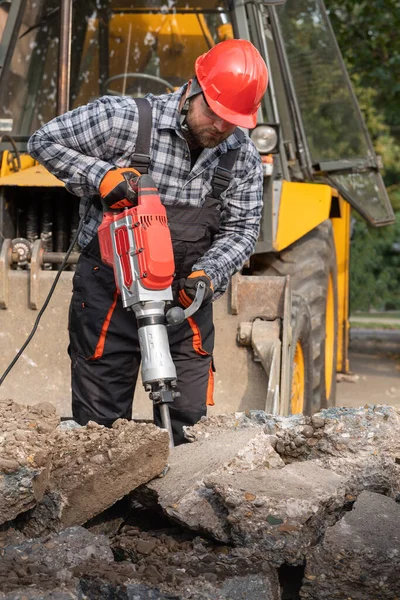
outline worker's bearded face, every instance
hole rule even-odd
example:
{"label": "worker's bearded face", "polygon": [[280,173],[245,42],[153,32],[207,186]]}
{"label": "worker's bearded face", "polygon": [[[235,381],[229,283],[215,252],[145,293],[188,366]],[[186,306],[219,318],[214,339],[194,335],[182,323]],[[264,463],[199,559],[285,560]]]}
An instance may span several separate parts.
{"label": "worker's bearded face", "polygon": [[199,94],[190,101],[188,112],[186,118],[187,131],[186,138],[191,147],[213,148],[217,146],[232,134],[236,126],[219,117],[211,110],[202,94]]}

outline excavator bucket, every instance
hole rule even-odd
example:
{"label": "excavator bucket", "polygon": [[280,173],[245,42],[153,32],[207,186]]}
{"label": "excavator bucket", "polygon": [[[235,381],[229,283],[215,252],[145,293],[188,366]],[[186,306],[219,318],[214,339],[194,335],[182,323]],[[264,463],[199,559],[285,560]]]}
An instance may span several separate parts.
{"label": "excavator bucket", "polygon": [[[261,409],[274,414],[286,414],[289,406],[289,362],[291,298],[289,277],[243,276],[236,274],[227,293],[214,304],[215,314],[216,344],[214,360],[216,370],[214,399],[216,404],[209,412],[218,413],[256,409]],[[19,403],[30,404],[46,400],[52,402],[61,416],[71,417],[70,382],[70,367],[67,353],[68,341],[68,308],[71,295],[73,272],[64,272],[61,277],[35,334],[0,388],[0,398],[11,398]],[[30,333],[40,310],[53,283],[56,272],[43,270],[40,265],[44,255],[40,240],[33,247],[30,270],[15,270],[10,268],[12,260],[11,242],[7,241],[3,244],[0,259],[0,326],[2,342],[2,352],[0,358],[0,372],[4,372]],[[152,418],[152,404],[138,383],[134,403],[134,418]]]}

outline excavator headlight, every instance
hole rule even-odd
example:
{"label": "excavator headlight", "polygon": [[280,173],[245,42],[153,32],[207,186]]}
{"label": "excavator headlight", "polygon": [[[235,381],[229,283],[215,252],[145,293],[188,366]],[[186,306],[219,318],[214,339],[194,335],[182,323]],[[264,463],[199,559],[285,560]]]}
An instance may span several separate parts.
{"label": "excavator headlight", "polygon": [[260,124],[255,127],[251,132],[250,137],[260,154],[270,154],[278,151],[279,133],[279,126],[276,124]]}

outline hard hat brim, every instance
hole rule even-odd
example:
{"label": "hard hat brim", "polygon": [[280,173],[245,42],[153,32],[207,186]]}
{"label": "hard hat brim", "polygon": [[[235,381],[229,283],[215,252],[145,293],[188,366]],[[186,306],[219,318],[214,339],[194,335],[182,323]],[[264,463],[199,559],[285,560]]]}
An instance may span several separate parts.
{"label": "hard hat brim", "polygon": [[257,112],[253,114],[249,115],[244,115],[230,110],[225,107],[221,106],[218,102],[209,97],[207,93],[203,91],[203,93],[210,108],[217,116],[234,125],[249,129],[253,129],[257,123]]}

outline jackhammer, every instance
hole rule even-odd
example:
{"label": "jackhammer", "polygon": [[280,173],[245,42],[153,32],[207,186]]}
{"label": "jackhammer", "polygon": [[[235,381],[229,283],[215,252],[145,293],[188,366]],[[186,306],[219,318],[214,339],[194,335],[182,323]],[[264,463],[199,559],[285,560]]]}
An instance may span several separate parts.
{"label": "jackhammer", "polygon": [[113,268],[116,285],[125,309],[134,312],[137,320],[139,341],[141,353],[141,373],[143,385],[154,405],[159,406],[163,428],[168,431],[172,448],[174,444],[169,410],[169,406],[179,394],[177,387],[177,376],[175,366],[171,357],[167,332],[167,326],[181,323],[196,312],[200,307],[205,293],[205,283],[199,282],[193,303],[186,309],[175,306],[165,312],[165,304],[173,300],[172,285],[175,267],[172,242],[165,208],[161,202],[155,182],[148,174],[130,179],[128,183],[132,193],[129,198],[135,204],[131,207],[120,210],[106,209],[98,233],[102,260]]}

